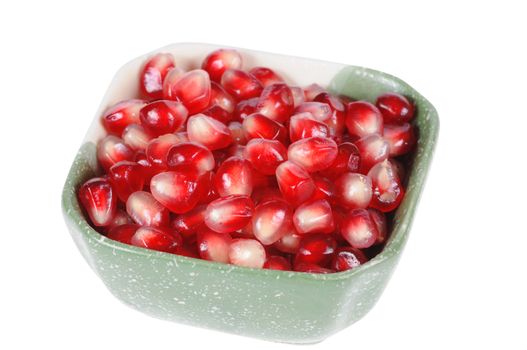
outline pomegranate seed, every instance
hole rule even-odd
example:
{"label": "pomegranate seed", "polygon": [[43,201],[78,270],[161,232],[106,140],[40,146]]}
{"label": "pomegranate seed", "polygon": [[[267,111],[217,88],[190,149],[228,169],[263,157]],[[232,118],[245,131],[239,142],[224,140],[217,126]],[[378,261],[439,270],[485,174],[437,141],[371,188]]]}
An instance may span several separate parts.
{"label": "pomegranate seed", "polygon": [[296,232],[293,227],[292,230],[275,243],[273,246],[280,251],[285,253],[296,254],[300,246],[300,243],[302,239],[301,235],[296,234]]}
{"label": "pomegranate seed", "polygon": [[314,200],[323,199],[327,200],[331,202],[333,200],[334,192],[334,186],[333,182],[329,180],[329,179],[319,175],[313,175],[313,180],[315,184],[315,190],[310,200]]}
{"label": "pomegranate seed", "polygon": [[178,215],[171,221],[171,227],[177,232],[181,234],[186,241],[192,239],[196,234],[199,227],[204,223],[204,219],[206,207],[205,205],[201,205],[196,207],[190,211],[186,213]]}
{"label": "pomegranate seed", "polygon": [[211,83],[211,94],[210,105],[217,105],[230,114],[233,114],[236,104],[236,102],[234,98],[226,92],[224,88],[219,84],[213,81]]}
{"label": "pomegranate seed", "polygon": [[171,147],[167,155],[167,164],[169,168],[174,170],[184,168],[192,167],[196,168],[199,174],[203,174],[214,169],[215,165],[215,160],[211,151],[207,148],[198,143],[192,142],[182,142]]}
{"label": "pomegranate seed", "polygon": [[254,97],[256,98],[253,98],[241,101],[237,104],[233,113],[233,118],[238,121],[243,121],[247,116],[252,114],[256,112],[256,107],[259,101],[259,97]]}
{"label": "pomegranate seed", "polygon": [[372,208],[368,208],[368,212],[376,227],[378,232],[378,235],[375,244],[382,244],[386,241],[388,236],[387,223],[386,219],[385,214],[377,210]]}
{"label": "pomegranate seed", "polygon": [[110,223],[106,226],[106,230],[110,230],[115,227],[127,224],[132,224],[133,222],[132,220],[126,212],[122,209],[118,208],[113,218]]}
{"label": "pomegranate seed", "polygon": [[341,234],[352,247],[361,249],[370,247],[375,243],[378,233],[377,229],[367,210],[363,209],[355,209],[350,212],[342,219],[341,226]]}
{"label": "pomegranate seed", "polygon": [[128,147],[123,141],[123,140],[113,135],[109,135],[100,141],[97,146],[97,158],[100,164],[106,172],[110,167],[119,162],[127,160],[132,160],[134,156],[133,150]]}
{"label": "pomegranate seed", "polygon": [[122,134],[122,138],[124,143],[132,149],[135,150],[145,150],[148,144],[152,138],[150,134],[146,132],[142,126],[138,124],[129,124],[124,130]]}
{"label": "pomegranate seed", "polygon": [[414,114],[414,108],[413,104],[409,102],[407,98],[399,94],[395,93],[387,93],[382,95],[377,98],[376,105],[382,114],[383,118],[386,123],[390,123],[399,124],[409,122],[413,118]]}
{"label": "pomegranate seed", "polygon": [[328,127],[325,123],[318,121],[308,112],[298,114],[294,115],[290,118],[289,127],[289,135],[291,142],[294,142],[304,138],[317,137],[322,137],[326,138],[330,136]]}
{"label": "pomegranate seed", "polygon": [[123,224],[114,227],[110,229],[107,235],[108,238],[125,244],[131,244],[131,240],[137,230],[140,226],[133,224]]}
{"label": "pomegranate seed", "polygon": [[249,238],[254,239],[255,237],[252,230],[252,224],[250,221],[246,226],[241,229],[231,233],[234,239],[235,238]]}
{"label": "pomegranate seed", "polygon": [[337,157],[338,151],[337,144],[331,139],[319,137],[310,137],[312,138],[301,139],[290,145],[288,149],[288,159],[304,167],[310,173],[325,169],[331,165]]}
{"label": "pomegranate seed", "polygon": [[370,177],[372,181],[373,191],[373,197],[370,206],[383,212],[389,212],[395,210],[399,205],[404,195],[404,190],[395,170],[391,163],[387,160],[375,165],[368,173],[368,177]]}
{"label": "pomegranate seed", "polygon": [[283,125],[259,113],[253,113],[245,118],[243,121],[243,129],[245,133],[245,136],[248,140],[256,138],[260,138],[272,140],[277,140],[285,143],[287,136],[287,131]]}
{"label": "pomegranate seed", "polygon": [[274,243],[291,231],[293,213],[288,204],[281,200],[268,200],[256,206],[252,221],[252,231],[255,237],[264,245],[269,245]]}
{"label": "pomegranate seed", "polygon": [[[242,158],[246,157],[245,156],[245,150],[246,146],[245,145],[237,144],[232,144],[227,150],[227,156],[230,157],[234,156]],[[234,122],[232,123],[236,123],[238,122]]]}
{"label": "pomegranate seed", "polygon": [[[242,123],[235,121],[233,121],[228,124],[228,129],[229,127],[234,142],[235,144],[230,148],[235,147],[239,149],[240,144],[241,145],[245,145],[247,142],[245,131],[244,131]],[[244,153],[239,153],[242,154]]]}
{"label": "pomegranate seed", "polygon": [[130,241],[131,245],[153,250],[174,253],[182,244],[182,238],[178,233],[164,228],[144,226],[137,229]]}
{"label": "pomegranate seed", "polygon": [[167,168],[167,160],[168,154],[171,148],[175,145],[181,142],[179,138],[173,134],[167,134],[160,136],[155,139],[151,140],[146,149],[146,154],[148,162],[154,167],[160,170],[163,170]]}
{"label": "pomegranate seed", "polygon": [[160,99],[163,95],[163,82],[169,71],[175,67],[174,57],[168,53],[158,53],[149,59],[145,64],[140,74],[140,90],[143,95],[151,99]]}
{"label": "pomegranate seed", "polygon": [[229,263],[229,250],[232,240],[231,236],[227,233],[221,233],[211,230],[205,226],[203,226],[198,230],[197,239],[198,248],[200,257],[206,260],[224,263]]}
{"label": "pomegranate seed", "polygon": [[203,70],[197,69],[181,74],[176,80],[165,86],[164,92],[164,98],[170,100],[176,100],[182,102],[187,109],[190,115],[198,113],[205,109],[209,104],[211,96],[211,85],[208,73]]}
{"label": "pomegranate seed", "polygon": [[346,127],[346,109],[344,104],[337,97],[333,96],[326,92],[324,92],[316,96],[314,101],[328,104],[332,111],[332,113],[328,120],[326,120],[327,125],[328,125],[331,137],[342,137]]}
{"label": "pomegranate seed", "polygon": [[266,259],[266,252],[264,248],[261,243],[256,240],[252,239],[245,239],[242,238],[233,240],[229,248],[229,259],[230,263],[236,265],[245,267],[256,268],[262,268],[265,263]]}
{"label": "pomegranate seed", "polygon": [[193,209],[202,197],[205,190],[202,178],[195,168],[182,168],[175,171],[162,172],[156,175],[151,179],[150,188],[153,197],[172,212],[179,214],[185,213]]}
{"label": "pomegranate seed", "polygon": [[351,209],[362,208],[367,208],[372,198],[372,183],[369,177],[356,173],[344,173],[335,181],[335,196],[338,204],[345,208]]}
{"label": "pomegranate seed", "polygon": [[239,101],[248,99],[260,96],[262,92],[263,88],[260,82],[251,74],[238,69],[227,69],[224,73],[221,79],[221,84],[228,93],[232,96]]}
{"label": "pomegranate seed", "polygon": [[285,161],[278,166],[276,170],[276,178],[281,192],[286,200],[294,205],[298,205],[310,198],[315,190],[315,185],[313,180],[307,171],[301,166],[290,161]]}
{"label": "pomegranate seed", "polygon": [[264,88],[271,85],[284,82],[284,80],[281,76],[271,69],[266,67],[253,67],[249,72],[261,83]]}
{"label": "pomegranate seed", "polygon": [[137,99],[130,99],[118,103],[106,110],[103,115],[102,120],[103,125],[108,133],[120,136],[128,125],[136,123],[139,123],[139,110],[146,104],[145,101]]}
{"label": "pomegranate seed", "polygon": [[213,105],[208,108],[201,113],[205,115],[215,119],[225,124],[229,123],[232,119],[232,114],[231,114],[222,108],[218,105]]}
{"label": "pomegranate seed", "polygon": [[274,175],[277,169],[277,167],[287,159],[287,151],[284,145],[280,142],[276,140],[256,139],[252,139],[247,144],[245,150],[245,157],[257,171],[265,175]]}
{"label": "pomegranate seed", "polygon": [[145,186],[149,186],[151,178],[157,173],[157,169],[150,163],[144,151],[137,151],[134,157],[134,161],[141,166],[144,178],[144,180]]}
{"label": "pomegranate seed", "polygon": [[295,256],[294,265],[296,266],[301,263],[324,265],[328,263],[334,255],[337,244],[335,240],[330,235],[320,234],[313,234],[303,238],[300,244],[298,251]]}
{"label": "pomegranate seed", "polygon": [[90,218],[94,226],[106,226],[111,223],[116,213],[117,199],[113,189],[109,181],[104,178],[92,178],[84,183],[80,188],[78,194],[80,202]]}
{"label": "pomegranate seed", "polygon": [[167,226],[169,222],[169,211],[148,192],[142,191],[131,193],[126,203],[126,209],[131,218],[139,225],[144,226],[154,226],[158,227]]}
{"label": "pomegranate seed", "polygon": [[349,103],[347,107],[346,122],[347,129],[350,134],[358,138],[373,134],[382,134],[383,128],[383,119],[381,113],[377,107],[369,102],[361,101],[357,101],[355,102]]}
{"label": "pomegranate seed", "polygon": [[204,223],[211,229],[217,232],[224,233],[229,233],[241,229],[249,223],[253,214],[254,209],[254,205],[249,196],[232,195],[231,196],[223,197],[217,199],[208,204],[205,214]]}
{"label": "pomegranate seed", "polygon": [[388,142],[389,146],[389,156],[394,157],[399,156],[407,153],[411,151],[416,141],[413,127],[408,123],[404,123],[400,125],[395,125],[385,124],[383,138]]}
{"label": "pomegranate seed", "polygon": [[142,126],[144,127],[146,131],[155,136],[159,136],[177,131],[183,124],[187,120],[188,112],[183,103],[166,100],[158,100],[145,105],[140,111],[140,118]]}
{"label": "pomegranate seed", "polygon": [[267,86],[263,91],[259,99],[257,106],[258,112],[273,120],[280,122],[285,122],[290,117],[294,110],[294,102],[291,90],[286,84],[279,83]]}
{"label": "pomegranate seed", "polygon": [[294,225],[297,232],[302,235],[310,233],[330,233],[334,230],[335,226],[331,207],[328,201],[324,199],[307,202],[299,206],[295,211],[293,218]]}
{"label": "pomegranate seed", "polygon": [[378,134],[372,134],[364,137],[356,141],[355,145],[356,145],[359,151],[360,155],[360,172],[364,174],[368,172],[374,165],[385,160],[389,157],[389,144],[383,137]]}
{"label": "pomegranate seed", "polygon": [[297,263],[299,264],[295,264],[294,270],[298,272],[310,273],[325,274],[332,273],[336,271],[330,269],[324,268],[316,264],[308,263]]}
{"label": "pomegranate seed", "polygon": [[290,88],[292,93],[294,105],[295,108],[305,102],[305,99],[304,92],[301,87],[295,86],[291,86]]}
{"label": "pomegranate seed", "polygon": [[278,270],[287,271],[291,270],[291,265],[289,261],[285,258],[281,256],[273,255],[272,256],[268,256],[263,268],[266,269]]}
{"label": "pomegranate seed", "polygon": [[231,195],[241,195],[250,196],[253,190],[252,167],[250,162],[240,157],[230,157],[223,162],[217,171],[214,180],[214,185],[220,196],[224,197]]}
{"label": "pomegranate seed", "polygon": [[332,111],[329,105],[325,103],[317,102],[304,102],[295,109],[294,113],[297,114],[305,112],[311,113],[314,118],[319,121],[324,122],[328,121],[332,115]]}
{"label": "pomegranate seed", "polygon": [[213,184],[214,184],[215,173],[211,171],[202,176],[202,187],[205,189],[199,202],[197,203],[202,204],[207,204],[212,201],[218,198],[219,196],[215,187]]}
{"label": "pomegranate seed", "polygon": [[131,193],[142,190],[144,185],[144,177],[142,167],[137,163],[129,161],[122,161],[115,164],[110,168],[108,173],[110,182],[118,197],[121,201],[126,202]]}
{"label": "pomegranate seed", "polygon": [[227,69],[240,69],[242,66],[242,58],[239,52],[235,50],[231,49],[219,49],[214,51],[207,55],[202,64],[202,69],[208,72],[212,81],[218,82],[221,80],[222,76]]}
{"label": "pomegranate seed", "polygon": [[326,92],[326,89],[317,84],[312,84],[304,88],[304,92],[305,100],[308,101],[312,101],[321,93]]}
{"label": "pomegranate seed", "polygon": [[197,114],[188,119],[187,128],[188,136],[191,141],[200,143],[202,144],[211,150],[221,149],[226,147],[233,142],[229,128],[224,124],[214,119],[203,114]]}
{"label": "pomegranate seed", "polygon": [[393,167],[395,172],[401,181],[402,181],[405,179],[406,173],[405,167],[402,162],[399,161],[395,159],[391,158],[390,161]]}
{"label": "pomegranate seed", "polygon": [[356,172],[359,170],[360,162],[360,156],[358,148],[354,144],[347,142],[341,143],[338,147],[338,151],[337,156],[332,164],[321,172],[324,176],[330,179],[335,179],[341,175],[348,172]]}
{"label": "pomegranate seed", "polygon": [[173,67],[167,74],[163,82],[163,91],[162,98],[168,99],[171,100],[177,100],[177,99],[174,94],[174,91],[172,91],[172,87],[174,87],[176,82],[185,74],[184,70],[178,67]]}
{"label": "pomegranate seed", "polygon": [[368,260],[364,253],[358,249],[351,247],[339,247],[336,252],[331,263],[331,268],[336,271],[339,272],[353,269],[363,264]]}

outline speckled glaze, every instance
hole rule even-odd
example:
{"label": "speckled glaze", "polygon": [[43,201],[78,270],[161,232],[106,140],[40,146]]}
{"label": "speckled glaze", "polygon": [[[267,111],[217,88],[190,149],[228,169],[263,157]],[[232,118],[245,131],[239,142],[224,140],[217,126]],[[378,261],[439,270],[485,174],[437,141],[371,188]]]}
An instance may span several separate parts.
{"label": "speckled glaze", "polygon": [[[438,133],[438,118],[434,107],[416,91],[401,80],[381,72],[359,67],[239,49],[245,57],[245,66],[266,65],[275,68],[288,79],[300,85],[316,82],[327,85],[334,92],[372,101],[381,93],[389,91],[399,92],[411,97],[417,105],[416,125],[419,131],[419,140],[406,195],[395,216],[395,222],[391,236],[385,248],[379,255],[359,268],[346,272],[323,275],[247,268],[221,264],[128,246],[106,238],[91,228],[82,215],[75,192],[83,182],[98,172],[95,154],[95,143],[104,133],[99,121],[100,113],[109,105],[125,98],[133,97],[137,92],[136,78],[142,62],[151,53],[130,62],[119,71],[111,84],[69,172],[63,191],[62,206],[66,224],[80,252],[91,267],[116,297],[128,305],[146,314],[163,319],[273,341],[295,343],[315,343],[361,319],[376,303],[392,274],[404,247],[431,160]],[[178,65],[188,69],[197,66],[202,57],[219,46],[204,44],[176,44],[155,51],[173,53]]]}

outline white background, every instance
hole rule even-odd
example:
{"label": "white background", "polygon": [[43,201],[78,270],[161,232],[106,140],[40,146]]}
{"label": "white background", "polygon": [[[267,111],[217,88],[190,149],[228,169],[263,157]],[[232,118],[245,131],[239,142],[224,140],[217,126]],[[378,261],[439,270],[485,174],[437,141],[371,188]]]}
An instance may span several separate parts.
{"label": "white background", "polygon": [[61,187],[80,141],[115,71],[129,59],[173,42],[209,42],[372,67],[397,75],[415,87],[437,107],[442,124],[436,156],[403,258],[379,303],[363,320],[312,348],[323,349],[432,348],[526,348],[527,305],[526,238],[527,181],[526,164],[527,92],[526,11],[506,1],[449,6],[443,2],[414,4],[403,2],[288,1],[200,2],[159,2],[151,0],[140,3],[25,1],[2,2],[0,6],[0,168],[0,324],[0,348],[65,348],[183,349],[228,347],[234,349],[294,348],[289,345],[271,343],[155,320],[130,309],[113,298],[79,255],[63,223],[60,208]]}

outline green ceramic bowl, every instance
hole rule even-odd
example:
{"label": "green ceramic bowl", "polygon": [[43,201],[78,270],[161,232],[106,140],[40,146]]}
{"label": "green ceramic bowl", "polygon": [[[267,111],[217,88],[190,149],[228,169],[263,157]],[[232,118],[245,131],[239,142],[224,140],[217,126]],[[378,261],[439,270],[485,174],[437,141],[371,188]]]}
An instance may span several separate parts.
{"label": "green ceramic bowl", "polygon": [[[395,215],[393,230],[384,250],[372,260],[360,267],[349,271],[325,275],[246,268],[222,264],[138,248],[107,239],[89,226],[80,209],[76,194],[80,185],[98,172],[95,153],[95,143],[105,134],[98,117],[109,104],[137,95],[137,76],[142,63],[151,53],[128,63],[117,73],[107,92],[82,145],[71,167],[62,193],[62,206],[66,224],[81,254],[111,292],[124,303],[146,314],[163,319],[273,341],[295,343],[315,343],[361,319],[376,303],[392,274],[404,247],[431,160],[438,133],[438,119],[436,110],[426,99],[406,83],[385,73],[365,68],[239,49],[245,57],[245,67],[263,65],[275,68],[288,80],[301,86],[315,82],[326,85],[334,92],[372,101],[380,94],[388,91],[399,92],[412,98],[417,106],[416,124],[419,135],[416,155],[409,173],[409,182],[406,195]],[[219,46],[204,44],[177,44],[162,48],[155,52],[170,52],[175,56],[178,65],[188,69],[197,67],[204,56]]]}

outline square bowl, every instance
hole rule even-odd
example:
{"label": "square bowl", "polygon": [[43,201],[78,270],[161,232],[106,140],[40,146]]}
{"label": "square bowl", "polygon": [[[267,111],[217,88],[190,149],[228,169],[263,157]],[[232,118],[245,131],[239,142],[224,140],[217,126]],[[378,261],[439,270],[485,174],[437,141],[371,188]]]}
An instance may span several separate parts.
{"label": "square bowl", "polygon": [[118,71],[108,89],[70,169],[62,194],[62,207],[65,221],[73,239],[84,258],[113,294],[124,303],[146,314],[163,319],[273,341],[295,343],[316,343],[359,320],[372,308],[382,293],[402,253],[430,164],[437,138],[439,124],[436,110],[425,98],[403,81],[385,73],[361,67],[241,49],[245,68],[261,65],[273,68],[289,82],[301,86],[315,82],[327,87],[331,92],[372,101],[383,92],[398,92],[411,98],[417,106],[417,114],[414,121],[419,135],[417,147],[409,173],[407,191],[402,203],[395,213],[391,235],[381,253],[360,267],[344,272],[329,274],[316,274],[248,268],[222,264],[129,246],[109,239],[95,231],[84,217],[75,194],[82,183],[99,172],[94,145],[106,134],[99,118],[102,112],[109,106],[121,100],[138,96],[137,78],[143,62],[151,55],[158,52],[173,53],[178,66],[187,69],[197,68],[201,58],[221,46],[195,43],[184,43],[167,46],[131,61]]}

